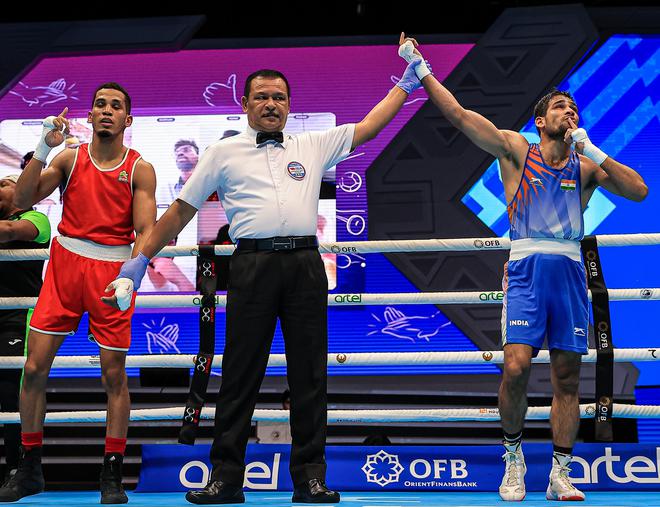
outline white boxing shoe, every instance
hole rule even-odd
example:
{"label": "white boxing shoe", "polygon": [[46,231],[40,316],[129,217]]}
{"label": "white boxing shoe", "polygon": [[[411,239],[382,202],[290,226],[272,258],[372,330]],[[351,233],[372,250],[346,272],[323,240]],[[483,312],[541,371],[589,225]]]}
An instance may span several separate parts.
{"label": "white boxing shoe", "polygon": [[505,472],[499,490],[500,497],[505,501],[521,501],[525,498],[526,492],[524,480],[526,472],[526,467],[523,453],[519,444],[515,451],[507,449],[504,455],[502,456],[505,463]]}
{"label": "white boxing shoe", "polygon": [[585,497],[584,493],[577,489],[571,482],[569,475],[571,469],[569,467],[572,457],[565,455],[555,453],[553,459],[553,464],[549,479],[549,484],[546,491],[546,497],[548,500],[567,501],[584,501]]}

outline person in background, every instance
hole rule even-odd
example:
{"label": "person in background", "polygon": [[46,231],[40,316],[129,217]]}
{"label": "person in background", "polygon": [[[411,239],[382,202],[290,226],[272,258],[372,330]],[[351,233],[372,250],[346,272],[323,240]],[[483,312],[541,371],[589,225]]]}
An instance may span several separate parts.
{"label": "person in background", "polygon": [[193,173],[195,167],[199,159],[199,148],[196,142],[191,139],[179,139],[174,146],[174,154],[176,167],[179,171],[179,176],[176,182],[172,183],[170,182],[164,185],[159,185],[157,198],[157,202],[169,204],[173,202],[178,196],[181,190]]}
{"label": "person in background", "polygon": [[[30,209],[26,210],[17,208],[13,203],[18,173],[0,178],[0,251],[19,249],[39,249],[48,248],[50,242],[51,232],[49,220],[44,214]],[[16,261],[0,261],[0,297],[38,297],[42,285],[43,260],[29,261],[14,260]],[[27,331],[32,310],[16,309],[0,310],[0,356],[24,356],[27,349]],[[5,412],[19,412],[19,398],[22,369],[0,369],[0,411]],[[4,440],[6,463],[6,469],[3,483],[7,483],[16,472],[19,460],[20,436],[20,424],[4,424]]]}

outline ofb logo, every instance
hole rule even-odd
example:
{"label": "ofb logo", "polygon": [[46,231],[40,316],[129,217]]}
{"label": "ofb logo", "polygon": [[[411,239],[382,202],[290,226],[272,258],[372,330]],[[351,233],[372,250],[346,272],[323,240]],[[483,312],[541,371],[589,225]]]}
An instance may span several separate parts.
{"label": "ofb logo", "polygon": [[391,483],[398,481],[403,468],[399,461],[398,455],[392,455],[381,449],[378,453],[367,456],[367,460],[361,470],[366,474],[367,482],[373,482],[383,487]]}

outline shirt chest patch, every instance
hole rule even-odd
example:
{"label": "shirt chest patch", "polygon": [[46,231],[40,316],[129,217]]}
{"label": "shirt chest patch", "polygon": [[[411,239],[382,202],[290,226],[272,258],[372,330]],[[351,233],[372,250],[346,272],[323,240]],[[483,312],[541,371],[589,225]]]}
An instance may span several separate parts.
{"label": "shirt chest patch", "polygon": [[118,181],[124,183],[128,183],[128,175],[126,171],[124,170],[123,170],[119,173],[118,180]]}
{"label": "shirt chest patch", "polygon": [[287,166],[287,171],[290,177],[295,180],[300,181],[304,179],[306,175],[306,170],[302,164],[295,161],[291,161]]}
{"label": "shirt chest patch", "polygon": [[567,192],[576,190],[576,180],[565,179],[561,179],[560,186],[561,190]]}

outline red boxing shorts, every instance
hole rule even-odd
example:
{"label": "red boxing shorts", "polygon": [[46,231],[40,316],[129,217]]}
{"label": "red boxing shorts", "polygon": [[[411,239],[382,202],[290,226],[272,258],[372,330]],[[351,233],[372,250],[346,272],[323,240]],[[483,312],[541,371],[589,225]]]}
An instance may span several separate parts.
{"label": "red boxing shorts", "polygon": [[99,260],[79,255],[62,246],[56,237],[52,243],[49,262],[44,282],[30,324],[30,329],[43,333],[57,335],[69,335],[75,333],[83,313],[89,312],[89,339],[104,349],[122,351],[128,351],[131,340],[131,318],[134,312],[135,294],[130,308],[125,312],[112,308],[101,302],[100,297],[105,294],[105,288],[118,274],[123,262]]}

